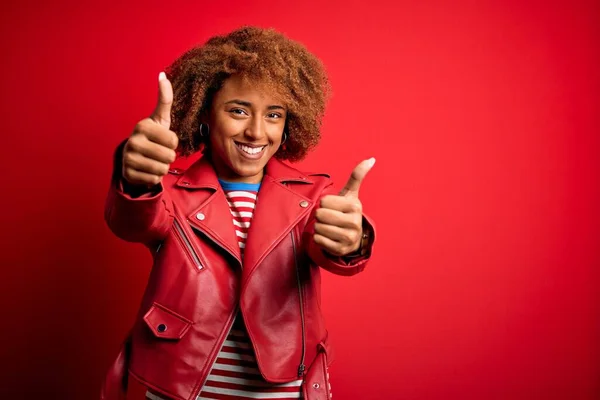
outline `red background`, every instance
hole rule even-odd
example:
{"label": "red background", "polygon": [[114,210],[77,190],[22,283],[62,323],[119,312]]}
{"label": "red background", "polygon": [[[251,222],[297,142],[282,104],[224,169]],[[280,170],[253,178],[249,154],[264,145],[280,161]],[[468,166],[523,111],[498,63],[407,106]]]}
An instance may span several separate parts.
{"label": "red background", "polygon": [[155,105],[157,74],[187,47],[244,24],[272,26],[307,45],[328,66],[334,91],[323,130],[322,144],[300,167],[329,172],[341,186],[356,163],[372,155],[378,159],[360,194],[366,210],[378,222],[379,236],[375,258],[365,273],[349,279],[324,273],[325,311],[338,356],[331,373],[334,399],[600,399],[600,3],[591,1],[522,2],[518,1],[290,2],[229,1],[223,2],[119,2],[4,3],[0,12],[3,149],[2,207],[1,354],[0,390],[4,398],[95,399],[104,373],[134,317],[148,275],[150,258],[142,247],[118,241],[103,224],[103,202],[108,183],[113,149]]}

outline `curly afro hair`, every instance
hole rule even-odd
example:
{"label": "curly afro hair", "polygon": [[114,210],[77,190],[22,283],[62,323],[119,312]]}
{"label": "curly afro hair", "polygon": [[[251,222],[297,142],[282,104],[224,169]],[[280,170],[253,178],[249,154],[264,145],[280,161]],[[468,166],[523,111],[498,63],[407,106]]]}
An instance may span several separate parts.
{"label": "curly afro hair", "polygon": [[321,122],[330,93],[329,81],[322,63],[301,44],[272,29],[266,29],[255,27],[243,27],[226,35],[212,37],[204,45],[190,49],[177,59],[166,71],[173,86],[174,95],[171,129],[177,133],[180,139],[179,151],[185,156],[205,148],[205,138],[200,135],[200,117],[209,110],[215,93],[220,89],[227,78],[235,74],[262,84],[281,97],[287,108],[286,130],[288,137],[285,145],[281,146],[274,156],[279,159],[293,161],[300,160],[319,143]]}

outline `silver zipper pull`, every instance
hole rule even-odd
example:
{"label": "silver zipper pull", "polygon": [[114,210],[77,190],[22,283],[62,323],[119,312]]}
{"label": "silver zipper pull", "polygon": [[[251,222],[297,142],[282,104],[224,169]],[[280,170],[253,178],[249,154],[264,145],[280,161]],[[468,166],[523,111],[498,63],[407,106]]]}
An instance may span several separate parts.
{"label": "silver zipper pull", "polygon": [[298,377],[302,377],[304,374],[306,368],[304,364],[303,363],[299,365],[298,370]]}

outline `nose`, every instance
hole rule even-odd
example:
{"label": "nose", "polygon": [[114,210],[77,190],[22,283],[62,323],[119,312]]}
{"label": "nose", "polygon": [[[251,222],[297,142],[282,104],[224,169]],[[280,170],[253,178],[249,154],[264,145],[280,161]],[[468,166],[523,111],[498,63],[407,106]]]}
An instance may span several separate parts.
{"label": "nose", "polygon": [[264,120],[263,122],[262,118],[253,117],[249,121],[243,134],[248,138],[254,141],[258,141],[262,139],[266,136]]}

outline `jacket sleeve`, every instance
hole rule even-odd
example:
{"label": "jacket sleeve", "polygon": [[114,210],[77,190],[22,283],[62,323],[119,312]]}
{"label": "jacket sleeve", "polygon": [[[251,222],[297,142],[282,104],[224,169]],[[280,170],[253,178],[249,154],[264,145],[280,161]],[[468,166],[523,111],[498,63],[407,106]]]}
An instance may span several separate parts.
{"label": "jacket sleeve", "polygon": [[[348,276],[356,274],[363,271],[371,257],[375,239],[375,227],[373,221],[363,213],[363,232],[368,235],[368,242],[364,254],[356,256],[347,256],[339,257],[328,254],[321,249],[313,240],[314,232],[314,226],[316,221],[315,214],[317,208],[319,207],[320,201],[318,201],[314,208],[303,233],[303,244],[310,259],[317,265],[335,274]],[[335,194],[331,183],[321,194],[320,198],[328,194]]]}
{"label": "jacket sleeve", "polygon": [[114,155],[112,178],[105,205],[104,217],[108,226],[116,236],[126,241],[142,243],[148,246],[161,241],[166,237],[173,222],[173,209],[170,197],[160,184],[153,188],[138,194],[122,180],[122,154],[125,142],[121,142]]}

